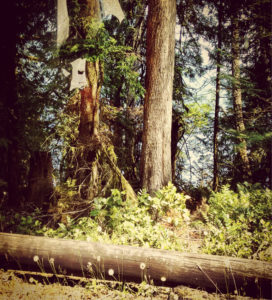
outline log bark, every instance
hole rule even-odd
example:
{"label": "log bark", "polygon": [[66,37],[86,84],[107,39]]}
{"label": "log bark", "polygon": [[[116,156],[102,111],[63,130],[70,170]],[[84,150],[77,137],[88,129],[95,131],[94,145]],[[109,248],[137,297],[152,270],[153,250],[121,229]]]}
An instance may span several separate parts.
{"label": "log bark", "polygon": [[52,273],[90,277],[122,281],[139,282],[145,280],[156,285],[171,286],[185,285],[195,288],[202,288],[209,291],[226,292],[231,292],[238,289],[238,293],[242,290],[249,296],[265,297],[269,298],[271,294],[272,280],[272,263],[266,262],[228,257],[185,253],[155,249],[150,249],[128,246],[120,246],[80,241],[21,235],[17,234],[0,233],[0,262],[1,268],[11,268]]}

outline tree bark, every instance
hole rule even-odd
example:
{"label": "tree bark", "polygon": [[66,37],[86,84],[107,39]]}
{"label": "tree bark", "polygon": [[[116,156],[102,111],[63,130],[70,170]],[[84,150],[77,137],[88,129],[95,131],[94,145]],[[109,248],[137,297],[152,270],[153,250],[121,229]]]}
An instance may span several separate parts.
{"label": "tree bark", "polygon": [[[240,33],[239,26],[239,19],[238,12],[237,3],[233,3],[233,10],[231,19],[232,31],[232,65],[233,87],[233,101],[234,111],[236,123],[236,129],[239,135],[245,132],[245,126],[243,117],[242,100],[241,86],[240,77],[240,52],[239,37]],[[247,147],[245,138],[239,137],[238,140],[240,144],[239,147],[239,153],[241,158],[243,175],[244,179],[251,179],[251,172],[249,160],[247,152]]]}
{"label": "tree bark", "polygon": [[[99,128],[99,100],[100,92],[103,80],[103,69],[101,64],[98,59],[93,62],[86,62],[86,70],[88,85],[86,88],[81,91],[80,117],[79,132],[79,141],[84,145],[89,144],[94,137],[97,137]],[[85,38],[89,35],[88,31],[86,29],[86,25],[92,21],[100,22],[100,6],[98,0],[81,0],[79,1],[81,9],[80,14],[82,21],[81,29]],[[96,34],[94,31],[94,35]]]}
{"label": "tree bark", "polygon": [[[80,91],[80,117],[78,143],[81,150],[77,159],[78,161],[78,168],[76,177],[79,188],[80,194],[83,199],[91,199],[99,194],[99,175],[97,163],[97,152],[100,148],[99,133],[99,100],[103,79],[103,68],[98,58],[96,61],[90,62],[86,62],[86,74],[88,86]],[[82,32],[84,38],[90,38],[86,25],[91,22],[100,22],[100,6],[98,0],[80,0],[80,16],[82,19],[80,31]],[[94,30],[93,34],[96,34]]]}
{"label": "tree bark", "polygon": [[81,241],[48,238],[4,233],[0,233],[0,259],[1,267],[54,273],[54,269],[60,274],[99,278],[122,281],[139,282],[144,280],[157,285],[174,287],[180,285],[185,285],[195,288],[203,288],[209,291],[223,292],[232,292],[237,289],[238,294],[242,288],[247,295],[261,297],[271,297],[272,263],[266,262],[228,257],[185,253],[155,249],[150,249],[127,246],[120,246]]}
{"label": "tree bark", "polygon": [[79,142],[85,145],[89,144],[92,140],[92,139],[97,138],[99,129],[99,100],[100,92],[103,80],[103,69],[98,59],[97,61],[93,62],[87,62],[86,65],[87,72],[88,86],[81,91],[80,113],[79,136]]}
{"label": "tree bark", "polygon": [[[103,63],[98,59],[95,60],[86,62],[86,75],[88,85],[80,91],[79,102],[80,100],[79,111],[80,120],[79,125],[79,134],[76,143],[77,148],[75,154],[69,161],[76,164],[76,170],[72,170],[72,175],[76,180],[79,193],[81,198],[91,200],[98,195],[106,197],[110,195],[112,188],[119,188],[126,192],[126,199],[136,202],[137,198],[129,183],[124,177],[121,171],[116,164],[116,157],[113,146],[108,138],[102,136],[99,126],[99,104],[100,93],[103,82]],[[95,37],[101,21],[100,4],[99,0],[79,0],[80,7],[79,16],[81,21],[77,29],[83,38],[90,39]]]}
{"label": "tree bark", "polygon": [[149,6],[147,28],[147,45],[146,62],[147,66],[146,77],[146,93],[144,107],[144,123],[142,153],[141,163],[142,185],[151,194],[166,185],[172,180],[171,159],[171,133],[172,111],[172,96],[173,88],[174,66],[175,27],[176,21],[176,1],[172,0],[149,0]]}
{"label": "tree bark", "polygon": [[222,2],[220,1],[218,8],[218,33],[217,37],[218,41],[217,48],[217,57],[216,84],[216,94],[215,105],[214,126],[214,139],[213,144],[214,160],[213,181],[213,189],[216,193],[218,190],[219,183],[218,164],[218,155],[219,157],[218,148],[218,144],[219,122],[219,116],[220,104],[219,106],[220,98],[220,87],[221,65],[221,59],[222,37]]}

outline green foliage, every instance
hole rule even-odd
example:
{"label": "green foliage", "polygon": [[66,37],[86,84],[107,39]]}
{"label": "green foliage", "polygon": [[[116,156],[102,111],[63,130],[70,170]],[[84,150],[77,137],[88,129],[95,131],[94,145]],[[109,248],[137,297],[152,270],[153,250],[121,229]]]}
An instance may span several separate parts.
{"label": "green foliage", "polygon": [[[117,85],[117,90],[119,88],[118,83],[124,85],[124,91],[122,96],[127,98],[127,94],[129,90],[129,96],[138,99],[140,99],[144,97],[145,90],[142,85],[140,81],[139,74],[135,69],[135,65],[138,59],[137,55],[133,53],[129,47],[119,46],[119,50],[117,47],[113,52],[109,54],[105,61],[107,65],[106,70],[105,83],[105,87],[111,88],[110,85],[113,85],[112,89],[116,88],[114,85],[113,76],[115,77],[115,81],[118,77]],[[116,66],[113,71],[112,65]]]}
{"label": "green foliage", "polygon": [[39,221],[39,215],[40,217],[41,213],[39,209],[36,209],[34,212],[28,215],[23,215],[18,213],[12,214],[10,214],[0,215],[0,230],[22,234],[37,235],[41,235],[42,233],[42,223],[40,219]]}
{"label": "green foliage", "polygon": [[[86,38],[74,39],[70,41],[60,49],[59,54],[60,58],[68,60],[74,59],[80,57],[85,58],[89,61],[95,61],[98,59],[104,64],[105,70],[105,74],[104,83],[105,89],[114,89],[117,84],[117,90],[118,88],[119,80],[127,86],[127,90],[129,90],[131,97],[143,97],[144,93],[144,89],[139,79],[139,73],[135,69],[134,65],[138,58],[133,52],[131,47],[119,43],[115,38],[110,35],[109,31],[105,28],[104,24],[96,21],[84,18],[83,23],[84,30],[86,33]],[[111,82],[111,76],[114,76],[115,82]]]}
{"label": "green foliage", "polygon": [[203,249],[205,253],[213,254],[251,258],[256,258],[264,260],[271,260],[272,258],[266,251],[272,244],[272,191],[268,189],[263,189],[256,185],[243,184],[245,185],[238,185],[238,192],[236,193],[230,190],[229,186],[224,186],[221,192],[213,193],[209,200],[209,205],[208,224],[210,233],[205,240],[205,244]]}
{"label": "green foliage", "polygon": [[86,38],[77,38],[67,42],[59,51],[60,58],[65,59],[71,59],[80,57],[85,58],[90,61],[95,61],[99,58],[102,62],[110,55],[117,55],[124,54],[129,51],[131,51],[131,48],[126,46],[117,45],[117,41],[113,38],[105,28],[103,23],[98,23],[97,21],[91,20],[85,18],[83,26],[86,33]]}
{"label": "green foliage", "polygon": [[[156,197],[151,197],[144,191],[138,194],[139,206],[133,206],[128,202],[124,201],[125,193],[115,189],[113,190],[111,196],[107,198],[95,198],[92,209],[89,214],[89,216],[73,219],[67,216],[65,224],[59,223],[57,229],[50,228],[42,225],[35,214],[27,217],[16,214],[14,218],[9,222],[5,218],[1,222],[6,225],[4,229],[8,229],[12,228],[15,232],[29,234],[44,235],[50,237],[67,238],[91,241],[98,241],[119,244],[127,244],[131,245],[176,250],[182,250],[184,246],[182,242],[170,228],[170,222],[172,227],[186,226],[189,213],[185,207],[185,199],[184,195],[177,193],[175,188],[171,183],[168,186],[158,192]],[[163,217],[170,213],[171,209],[175,209],[176,214],[172,223],[168,219],[166,227]],[[152,209],[157,209],[158,220],[152,219]]]}
{"label": "green foliage", "polygon": [[267,141],[271,141],[272,137],[272,132],[265,132],[261,134],[257,132],[242,132],[244,133],[239,132],[236,130],[232,129],[228,129],[227,131],[231,136],[233,138],[241,139],[245,139],[251,144],[256,144],[260,142]]}
{"label": "green foliage", "polygon": [[[161,249],[185,251],[188,246],[180,237],[180,231],[188,231],[194,227],[205,229],[205,236],[202,249],[203,253],[249,258],[254,258],[262,260],[271,260],[272,233],[272,191],[268,189],[263,189],[259,186],[246,184],[238,186],[238,192],[231,191],[229,186],[224,186],[221,192],[213,193],[209,199],[207,209],[201,219],[204,219],[205,226],[200,220],[196,220],[190,224],[189,212],[185,206],[186,197],[182,194],[176,192],[176,188],[171,184],[159,191],[153,198],[143,190],[138,195],[138,205],[132,205],[125,200],[125,193],[116,189],[112,190],[111,196],[107,198],[96,198],[89,213],[83,217],[73,218],[69,217],[67,213],[62,214],[62,207],[59,207],[59,215],[66,216],[59,221],[56,227],[49,227],[48,223],[42,222],[41,212],[37,210],[30,214],[13,214],[0,215],[0,227],[1,231],[61,238],[65,238],[92,241],[115,244],[157,248]],[[67,190],[74,187],[74,182],[67,182]]]}
{"label": "green foliage", "polygon": [[203,128],[207,125],[208,121],[208,117],[212,110],[211,104],[207,103],[197,103],[196,102],[188,104],[189,111],[185,114],[186,129],[186,133],[189,135],[192,134],[195,130]]}
{"label": "green foliage", "polygon": [[155,207],[158,213],[158,216],[162,216],[172,208],[176,208],[180,213],[174,222],[175,226],[181,225],[188,216],[188,212],[185,207],[185,199],[183,195],[176,193],[175,187],[169,184],[167,187],[158,192],[157,196],[152,198],[144,191],[138,195],[139,206],[132,206],[124,200],[125,194],[116,189],[112,190],[111,196],[107,198],[95,198],[93,208],[88,217],[79,218],[78,220],[73,220],[68,217],[66,225],[60,223],[56,230],[49,229],[43,233],[51,237],[55,236],[76,239],[108,242],[116,244],[127,244],[137,246],[152,247],[157,248],[181,250],[183,246],[174,233],[160,222],[153,220],[151,210]]}
{"label": "green foliage", "polygon": [[186,208],[185,201],[187,200],[183,194],[177,193],[176,188],[172,184],[168,184],[168,185],[160,190],[156,193],[155,197],[145,196],[145,192],[142,193],[140,199],[144,205],[148,208],[150,212],[155,211],[156,219],[160,219],[164,217],[168,213],[174,210],[177,215],[181,217],[181,219],[174,219],[173,223],[177,226],[182,224],[184,220],[187,220],[189,216],[189,212]]}

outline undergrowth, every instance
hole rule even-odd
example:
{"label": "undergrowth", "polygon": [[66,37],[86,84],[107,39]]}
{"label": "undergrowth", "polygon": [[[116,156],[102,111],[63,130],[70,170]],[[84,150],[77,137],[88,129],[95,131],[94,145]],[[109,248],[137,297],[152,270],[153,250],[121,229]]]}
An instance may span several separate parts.
{"label": "undergrowth", "polygon": [[207,224],[209,232],[204,241],[203,252],[210,254],[222,255],[246,258],[253,258],[263,260],[272,260],[271,254],[272,246],[272,191],[268,189],[264,189],[257,185],[251,185],[246,183],[243,185],[238,185],[236,193],[227,186],[223,187],[221,192],[212,194],[209,200],[209,210],[207,216]]}
{"label": "undergrowth", "polygon": [[200,251],[204,253],[267,260],[272,260],[271,250],[272,244],[272,190],[264,189],[257,185],[239,185],[237,192],[230,190],[229,186],[224,186],[220,192],[211,194],[204,211],[200,220],[193,220],[185,204],[187,196],[177,192],[174,185],[170,184],[159,191],[152,197],[144,191],[138,193],[138,204],[133,206],[124,200],[125,198],[124,192],[115,189],[109,198],[96,198],[91,204],[88,214],[82,217],[73,218],[66,215],[65,221],[61,221],[54,227],[45,222],[41,212],[37,209],[32,213],[27,215],[22,213],[11,214],[5,213],[0,215],[0,227],[2,231],[51,237],[103,242],[115,244],[157,248],[170,250],[189,251],[188,242],[182,238],[181,234],[200,227],[205,233]]}

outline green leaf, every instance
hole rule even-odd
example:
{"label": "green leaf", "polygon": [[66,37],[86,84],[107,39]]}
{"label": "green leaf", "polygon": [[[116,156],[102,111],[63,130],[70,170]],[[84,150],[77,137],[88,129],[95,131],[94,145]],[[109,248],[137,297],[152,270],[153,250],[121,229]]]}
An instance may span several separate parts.
{"label": "green leaf", "polygon": [[94,211],[93,209],[90,213],[90,216],[93,217],[95,217],[99,215],[100,210],[96,209]]}

